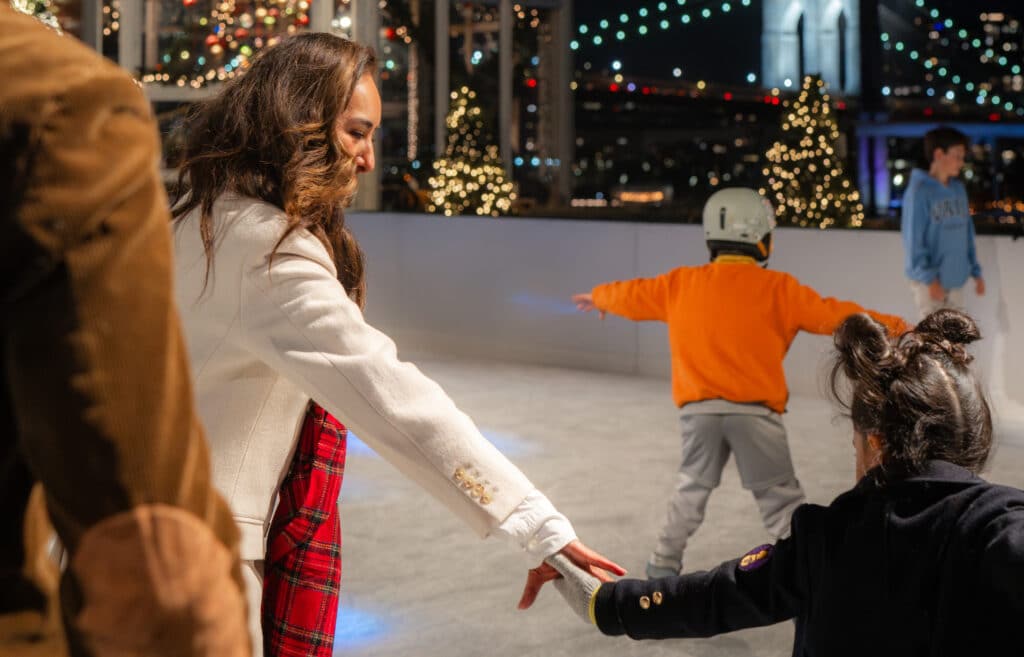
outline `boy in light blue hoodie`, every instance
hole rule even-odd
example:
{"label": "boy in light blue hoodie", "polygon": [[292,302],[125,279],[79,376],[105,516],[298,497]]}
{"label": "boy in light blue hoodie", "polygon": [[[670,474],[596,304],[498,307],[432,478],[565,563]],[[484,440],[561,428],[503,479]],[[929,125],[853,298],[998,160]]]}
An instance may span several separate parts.
{"label": "boy in light blue hoodie", "polygon": [[975,248],[975,230],[964,185],[957,177],[963,168],[968,144],[967,136],[951,127],[938,127],[925,134],[925,150],[930,163],[929,171],[914,168],[904,197],[901,229],[905,251],[905,271],[922,318],[943,307],[963,308],[963,286],[969,277],[975,278],[975,290],[979,296],[984,294],[985,286]]}

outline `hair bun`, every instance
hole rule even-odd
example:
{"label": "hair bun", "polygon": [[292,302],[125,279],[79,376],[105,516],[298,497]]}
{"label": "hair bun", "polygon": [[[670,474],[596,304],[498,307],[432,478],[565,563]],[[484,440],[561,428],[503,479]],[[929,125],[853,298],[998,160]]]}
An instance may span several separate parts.
{"label": "hair bun", "polygon": [[915,331],[920,334],[946,340],[954,344],[969,344],[980,339],[981,335],[977,325],[972,318],[962,312],[950,309],[941,309],[930,314],[916,326]]}
{"label": "hair bun", "polygon": [[859,313],[847,317],[834,333],[834,343],[837,350],[837,360],[847,378],[854,382],[872,385],[885,386],[894,371],[902,365],[902,361],[894,350],[884,325],[865,313]]}
{"label": "hair bun", "polygon": [[917,325],[913,332],[921,342],[921,347],[932,353],[942,352],[958,364],[966,366],[972,359],[963,346],[981,339],[981,334],[974,320],[962,312],[950,309],[941,309],[930,314]]}

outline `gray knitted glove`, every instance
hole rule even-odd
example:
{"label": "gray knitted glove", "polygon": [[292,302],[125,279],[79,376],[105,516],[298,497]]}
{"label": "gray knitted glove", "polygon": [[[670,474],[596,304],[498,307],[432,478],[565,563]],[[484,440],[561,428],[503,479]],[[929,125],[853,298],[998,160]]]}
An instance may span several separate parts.
{"label": "gray knitted glove", "polygon": [[554,585],[570,607],[574,611],[588,624],[597,624],[594,616],[593,603],[602,582],[577,566],[562,554],[557,553],[545,559],[563,576],[553,581]]}

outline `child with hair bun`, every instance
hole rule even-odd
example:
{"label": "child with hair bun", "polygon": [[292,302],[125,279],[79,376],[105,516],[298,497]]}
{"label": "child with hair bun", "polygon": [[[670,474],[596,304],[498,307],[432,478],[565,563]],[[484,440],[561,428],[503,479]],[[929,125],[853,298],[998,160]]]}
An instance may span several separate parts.
{"label": "child with hair bun", "polygon": [[940,310],[926,317],[914,330],[892,340],[881,323],[864,314],[851,315],[835,332],[836,358],[830,388],[851,417],[858,484],[826,507],[804,504],[793,515],[791,536],[770,545],[762,545],[709,571],[645,581],[628,579],[603,584],[561,558],[550,560],[564,577],[555,583],[573,609],[607,635],[627,634],[634,639],[707,636],[796,618],[794,656],[1021,655],[1017,624],[1024,613],[1024,491],[989,483],[978,477],[992,446],[992,424],[988,404],[972,370],[965,346],[981,338],[974,320],[955,310]]}

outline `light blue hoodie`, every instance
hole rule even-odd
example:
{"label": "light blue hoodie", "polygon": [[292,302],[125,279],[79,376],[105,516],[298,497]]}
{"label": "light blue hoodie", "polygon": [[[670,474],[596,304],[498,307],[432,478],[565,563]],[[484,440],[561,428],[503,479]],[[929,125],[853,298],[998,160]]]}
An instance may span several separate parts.
{"label": "light blue hoodie", "polygon": [[957,179],[950,179],[945,186],[922,169],[913,169],[904,198],[901,228],[905,252],[905,273],[911,280],[929,284],[937,278],[946,290],[962,287],[969,277],[981,278],[981,268],[976,258],[974,224],[970,215],[967,195],[963,183]]}

